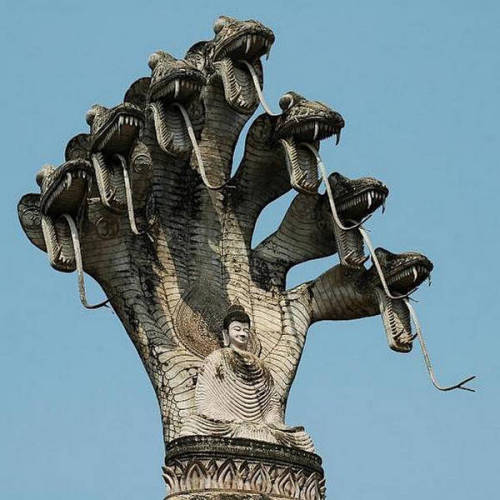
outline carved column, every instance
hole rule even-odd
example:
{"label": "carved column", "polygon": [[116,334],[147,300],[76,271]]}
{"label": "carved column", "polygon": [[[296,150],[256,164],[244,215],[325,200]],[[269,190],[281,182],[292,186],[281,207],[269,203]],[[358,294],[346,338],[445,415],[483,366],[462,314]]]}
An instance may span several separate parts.
{"label": "carved column", "polygon": [[[165,480],[169,488],[168,499],[184,499],[191,498],[190,493],[204,493],[196,498],[203,499],[231,498],[290,499],[316,500],[325,497],[325,482],[320,457],[314,454],[281,446],[253,440],[205,437],[184,437],[173,441],[170,445],[163,469]],[[229,497],[222,496],[222,492],[233,495]]]}

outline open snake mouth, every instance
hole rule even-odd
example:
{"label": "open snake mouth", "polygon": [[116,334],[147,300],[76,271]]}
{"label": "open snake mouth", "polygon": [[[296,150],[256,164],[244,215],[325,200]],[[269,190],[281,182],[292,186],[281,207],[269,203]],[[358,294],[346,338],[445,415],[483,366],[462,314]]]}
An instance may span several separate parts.
{"label": "open snake mouth", "polygon": [[389,192],[388,188],[381,182],[376,179],[368,177],[352,180],[347,178],[336,172],[329,176],[329,181],[335,201],[337,212],[342,221],[347,222],[352,221],[359,222],[380,207],[384,205]]}
{"label": "open snake mouth", "polygon": [[214,30],[217,35],[214,41],[213,59],[215,68],[222,80],[226,100],[231,107],[237,111],[246,114],[253,112],[259,103],[258,96],[254,86],[251,74],[241,61],[245,61],[251,65],[256,72],[262,87],[262,69],[260,58],[265,54],[269,54],[271,47],[274,42],[274,33],[260,23],[253,21],[241,22],[222,16],[214,23]]}
{"label": "open snake mouth", "polygon": [[70,230],[61,216],[66,215],[77,218],[80,213],[84,202],[88,193],[92,171],[90,163],[84,160],[73,160],[65,163],[56,169],[50,166],[43,167],[37,175],[37,182],[40,186],[42,192],[40,202],[42,230],[50,264],[56,269],[63,272],[72,272],[77,268]]}
{"label": "open snake mouth", "polygon": [[90,163],[84,160],[73,160],[67,162],[58,168],[50,172],[42,170],[39,174],[39,179],[42,189],[40,204],[42,214],[50,216],[59,215],[63,213],[68,213],[74,215],[78,212],[84,199],[87,195],[92,172]]}
{"label": "open snake mouth", "polygon": [[297,142],[304,142],[313,143],[325,139],[334,135],[339,138],[344,122],[338,113],[333,112],[331,116],[317,115],[319,116],[311,116],[295,121],[290,121],[281,126],[276,133],[276,137],[280,138],[284,138],[292,136]]}
{"label": "open snake mouth", "polygon": [[[300,192],[315,193],[321,181],[319,176],[317,159],[312,151],[305,145],[310,144],[316,151],[319,146],[319,141],[335,135],[338,142],[344,121],[341,115],[322,104],[308,101],[294,93],[290,92],[280,99],[280,106],[285,112],[278,117],[274,138],[280,142],[283,148],[292,187]],[[299,97],[299,105],[295,105]]]}
{"label": "open snake mouth", "polygon": [[[387,284],[392,292],[403,295],[408,293],[430,277],[433,267],[431,261],[422,254],[415,252],[409,252],[401,254],[394,254],[382,248],[376,248],[375,254],[382,268]],[[375,278],[380,283],[378,276]]]}
{"label": "open snake mouth", "polygon": [[97,150],[108,154],[121,153],[125,153],[129,151],[134,141],[138,137],[144,126],[143,114],[139,111],[131,110],[123,111],[119,110],[102,130],[99,130],[94,140],[93,151]]}
{"label": "open snake mouth", "polygon": [[178,102],[184,104],[188,102],[193,98],[199,96],[205,83],[205,79],[199,70],[180,70],[161,79],[153,83],[150,88],[150,102],[161,101],[165,106],[173,102]]}
{"label": "open snake mouth", "polygon": [[337,202],[338,209],[340,217],[345,220],[352,220],[359,221],[377,209],[384,204],[388,193],[387,189],[384,191],[380,189],[367,189],[362,192],[355,195],[344,200]]}
{"label": "open snake mouth", "polygon": [[243,26],[239,33],[232,37],[228,37],[221,41],[216,43],[214,51],[214,60],[220,60],[229,57],[236,60],[243,59],[250,61],[269,53],[275,38],[271,30],[259,24],[259,26],[249,27]]}

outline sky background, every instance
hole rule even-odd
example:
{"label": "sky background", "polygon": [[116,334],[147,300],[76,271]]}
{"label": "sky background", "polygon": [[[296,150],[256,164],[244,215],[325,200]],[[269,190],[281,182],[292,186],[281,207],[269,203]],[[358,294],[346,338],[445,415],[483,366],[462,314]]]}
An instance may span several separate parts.
{"label": "sky background", "polygon": [[[321,146],[326,168],[353,177],[371,175],[385,182],[391,190],[385,215],[378,214],[368,223],[374,243],[395,252],[418,249],[435,263],[432,287],[421,286],[416,305],[439,380],[445,385],[475,373],[477,393],[436,391],[430,384],[418,345],[409,356],[388,349],[380,317],[344,322],[325,322],[312,326],[289,403],[286,423],[305,425],[324,460],[329,500],[412,500],[417,499],[490,500],[497,497],[500,424],[498,293],[498,154],[500,5],[499,1],[424,0],[416,1],[185,1],[0,1],[1,111],[1,143],[4,156],[0,198],[3,235],[0,249],[2,270],[0,368],[0,498],[8,500],[162,499],[165,491],[161,476],[163,449],[159,413],[153,391],[135,351],[116,316],[108,310],[85,311],[79,302],[75,274],[58,273],[49,267],[46,255],[29,243],[17,222],[16,203],[23,193],[36,191],[35,173],[46,162],[61,164],[67,140],[87,128],[83,115],[92,104],[116,105],[135,78],[149,75],[147,56],[161,48],[180,58],[195,41],[212,38],[212,23],[219,14],[258,19],[273,29],[277,38],[265,70],[265,96],[275,111],[280,94],[292,89],[311,99],[322,100],[341,112],[347,122],[339,147],[331,140]],[[256,243],[275,229],[291,199],[289,194],[265,210],[256,230]],[[297,267],[289,274],[289,286],[314,278],[337,261],[334,256]],[[92,302],[102,295],[98,287],[89,288]]]}

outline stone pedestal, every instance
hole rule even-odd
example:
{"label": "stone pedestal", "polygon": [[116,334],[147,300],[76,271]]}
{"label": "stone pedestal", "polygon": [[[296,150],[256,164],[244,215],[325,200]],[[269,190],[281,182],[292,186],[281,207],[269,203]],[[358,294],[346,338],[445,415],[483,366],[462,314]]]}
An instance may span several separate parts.
{"label": "stone pedestal", "polygon": [[168,486],[167,500],[263,500],[286,499],[319,500],[325,498],[325,481],[320,457],[314,454],[291,448],[248,439],[218,438],[199,436],[187,436],[175,440],[170,443],[163,470],[165,480]]}

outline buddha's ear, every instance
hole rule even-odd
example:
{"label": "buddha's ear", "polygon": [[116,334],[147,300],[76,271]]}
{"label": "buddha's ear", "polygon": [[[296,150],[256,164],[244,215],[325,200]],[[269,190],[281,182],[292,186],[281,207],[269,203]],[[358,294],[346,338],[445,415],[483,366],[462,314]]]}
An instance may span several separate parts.
{"label": "buddha's ear", "polygon": [[222,331],[223,337],[223,346],[225,347],[229,347],[230,345],[230,341],[229,334],[227,329],[223,329]]}

